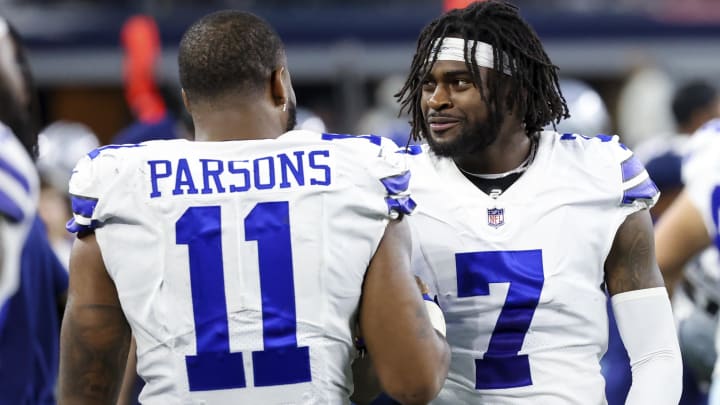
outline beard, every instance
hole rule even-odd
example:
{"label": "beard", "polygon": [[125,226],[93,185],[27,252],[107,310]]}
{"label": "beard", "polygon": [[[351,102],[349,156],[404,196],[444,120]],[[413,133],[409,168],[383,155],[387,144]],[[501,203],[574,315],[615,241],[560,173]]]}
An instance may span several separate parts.
{"label": "beard", "polygon": [[288,115],[287,119],[285,132],[287,132],[293,130],[297,124],[297,108],[295,103],[289,101],[288,106],[288,112],[287,110]]}
{"label": "beard", "polygon": [[437,156],[454,158],[470,154],[483,150],[496,141],[498,135],[496,129],[486,122],[481,122],[469,127],[462,127],[460,134],[451,141],[445,142],[437,142],[433,136],[426,136],[427,143],[430,148]]}

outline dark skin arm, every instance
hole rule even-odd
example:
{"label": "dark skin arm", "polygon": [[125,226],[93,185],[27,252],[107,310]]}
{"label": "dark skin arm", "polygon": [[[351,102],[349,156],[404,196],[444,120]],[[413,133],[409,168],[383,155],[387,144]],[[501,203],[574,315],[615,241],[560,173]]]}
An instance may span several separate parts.
{"label": "dark skin arm", "polygon": [[403,404],[425,404],[436,397],[445,382],[449,365],[449,348],[445,340],[433,328],[415,280],[410,271],[411,237],[407,224],[403,221],[392,221],[388,226],[366,274],[361,301],[360,324],[364,340],[375,372],[384,392]]}
{"label": "dark skin arm", "polygon": [[648,210],[642,210],[628,216],[617,232],[610,252],[605,262],[605,279],[610,296],[628,291],[665,286],[656,261],[652,221]]}
{"label": "dark skin arm", "polygon": [[683,192],[664,213],[655,227],[655,243],[658,264],[662,272],[669,293],[672,298],[674,288],[683,277],[683,268],[695,255],[712,245],[712,241],[703,221],[702,216],[687,194]]}
{"label": "dark skin arm", "polygon": [[70,277],[68,299],[62,325],[61,340],[59,384],[59,405],[84,404],[111,404],[116,402],[126,366],[131,338],[130,328],[122,311],[115,286],[107,272],[94,233],[75,241],[72,249],[70,261]]}
{"label": "dark skin arm", "polygon": [[[382,388],[375,372],[371,356],[365,352],[363,356],[356,358],[352,365],[353,379],[355,389],[350,399],[354,403],[358,405],[363,405],[370,404],[382,392]],[[418,291],[420,295],[429,293],[429,287],[417,276],[414,277],[418,286]],[[358,330],[357,336],[362,336],[362,332]]]}
{"label": "dark skin arm", "polygon": [[138,398],[134,398],[137,375],[136,368],[137,364],[136,349],[136,344],[135,339],[132,339],[122,384],[116,405],[130,405],[134,399]]}

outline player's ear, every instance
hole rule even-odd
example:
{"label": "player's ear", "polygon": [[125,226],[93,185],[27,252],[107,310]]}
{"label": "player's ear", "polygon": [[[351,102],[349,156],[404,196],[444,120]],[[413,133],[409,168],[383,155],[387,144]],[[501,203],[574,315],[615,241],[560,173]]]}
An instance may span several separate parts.
{"label": "player's ear", "polygon": [[283,78],[285,70],[285,66],[280,66],[274,70],[271,74],[270,83],[270,89],[272,98],[276,106],[280,106],[287,105],[288,101],[288,95],[283,82]]}
{"label": "player's ear", "polygon": [[189,102],[187,94],[184,89],[181,89],[181,95],[183,103],[188,113],[192,113],[191,107]]}

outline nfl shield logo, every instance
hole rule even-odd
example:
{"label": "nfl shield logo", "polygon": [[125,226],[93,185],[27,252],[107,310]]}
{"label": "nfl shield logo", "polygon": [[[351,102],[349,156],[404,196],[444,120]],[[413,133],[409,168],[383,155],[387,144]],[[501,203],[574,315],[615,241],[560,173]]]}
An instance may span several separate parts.
{"label": "nfl shield logo", "polygon": [[487,210],[488,214],[488,225],[493,226],[491,227],[497,228],[504,225],[504,208],[493,208]]}

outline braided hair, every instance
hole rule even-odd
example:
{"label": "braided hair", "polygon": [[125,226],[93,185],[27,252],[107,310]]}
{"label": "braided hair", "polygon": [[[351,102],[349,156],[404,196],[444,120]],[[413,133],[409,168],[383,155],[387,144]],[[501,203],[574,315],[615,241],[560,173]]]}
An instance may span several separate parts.
{"label": "braided hair", "polygon": [[432,66],[437,60],[436,41],[449,37],[454,37],[485,42],[493,46],[494,70],[490,73],[505,72],[510,74],[507,80],[488,80],[487,92],[483,90],[480,69],[475,58],[475,45],[466,41],[466,65],[490,112],[489,123],[491,128],[497,130],[503,121],[505,111],[513,111],[517,102],[528,136],[540,130],[550,123],[555,124],[569,116],[567,105],[559,87],[557,68],[549,59],[536,33],[520,16],[517,7],[503,0],[489,0],[475,3],[466,8],[453,10],[435,19],[424,28],[419,37],[410,72],[402,88],[395,96],[401,104],[401,111],[407,111],[411,116],[411,133],[413,139],[420,140],[427,131],[420,104],[422,93],[422,84],[428,75]]}

